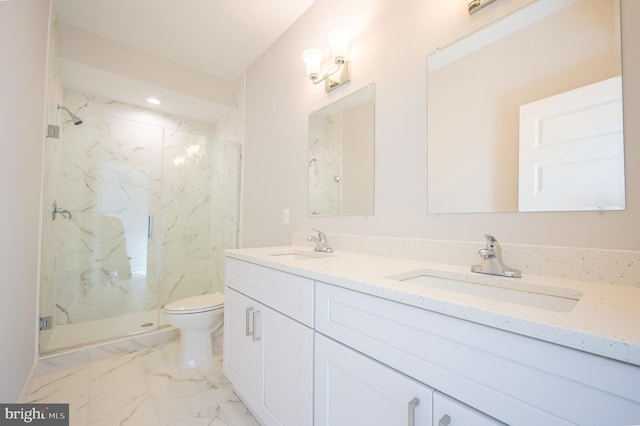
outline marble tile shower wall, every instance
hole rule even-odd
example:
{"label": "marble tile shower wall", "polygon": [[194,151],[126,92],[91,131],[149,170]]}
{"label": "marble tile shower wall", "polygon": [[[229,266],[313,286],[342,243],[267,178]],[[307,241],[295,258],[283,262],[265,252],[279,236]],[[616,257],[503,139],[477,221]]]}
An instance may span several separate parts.
{"label": "marble tile shower wall", "polygon": [[[218,203],[237,198],[239,150],[235,143],[216,138],[214,126],[186,121],[109,100],[78,93],[65,93],[64,103],[85,121],[80,127],[65,123],[60,141],[62,178],[57,193],[58,205],[72,212],[72,219],[58,216],[54,226],[58,232],[55,252],[44,255],[57,258],[56,296],[56,324],[75,323],[158,308],[173,300],[223,288],[214,269],[218,262],[215,258],[224,243],[235,248],[236,210],[219,213],[218,217],[232,216],[230,220],[213,220],[211,212]],[[219,176],[235,176],[235,179],[220,179]]]}

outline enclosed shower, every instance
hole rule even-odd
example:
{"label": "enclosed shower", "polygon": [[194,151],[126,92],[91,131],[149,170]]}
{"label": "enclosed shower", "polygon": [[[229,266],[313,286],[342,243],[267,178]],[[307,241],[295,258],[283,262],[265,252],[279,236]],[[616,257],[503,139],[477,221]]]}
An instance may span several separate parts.
{"label": "enclosed shower", "polygon": [[40,311],[41,318],[40,353],[47,353],[153,330],[166,325],[161,309],[165,304],[181,298],[222,290],[224,280],[223,249],[236,247],[239,188],[240,151],[238,143],[219,135],[214,124],[204,124],[103,98],[66,91],[57,109],[61,126],[60,137],[47,139],[46,151]]}

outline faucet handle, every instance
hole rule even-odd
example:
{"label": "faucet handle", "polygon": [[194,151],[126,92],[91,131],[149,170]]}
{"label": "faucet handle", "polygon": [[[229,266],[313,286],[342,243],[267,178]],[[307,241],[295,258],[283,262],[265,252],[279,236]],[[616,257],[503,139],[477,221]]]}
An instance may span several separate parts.
{"label": "faucet handle", "polygon": [[480,254],[484,259],[496,256],[502,262],[502,251],[501,246],[497,239],[491,235],[485,234],[485,237],[487,241],[487,246],[485,250],[490,252],[490,256],[486,257],[481,253]]}
{"label": "faucet handle", "polygon": [[491,258],[494,257],[495,257],[495,253],[493,250],[485,248],[478,250],[478,254],[482,257],[481,258],[486,260]]}
{"label": "faucet handle", "polygon": [[318,233],[318,237],[321,243],[322,242],[327,242],[327,239],[325,234],[321,230],[314,228],[311,229],[315,231]]}
{"label": "faucet handle", "polygon": [[499,252],[501,249],[500,245],[498,241],[495,237],[491,235],[485,234],[485,237],[487,241],[487,249],[488,249],[492,250],[495,254],[495,252]]}
{"label": "faucet handle", "polygon": [[478,251],[479,255],[484,259],[489,259],[495,257],[500,257],[501,248],[497,240],[494,236],[485,233],[486,243],[486,247]]}

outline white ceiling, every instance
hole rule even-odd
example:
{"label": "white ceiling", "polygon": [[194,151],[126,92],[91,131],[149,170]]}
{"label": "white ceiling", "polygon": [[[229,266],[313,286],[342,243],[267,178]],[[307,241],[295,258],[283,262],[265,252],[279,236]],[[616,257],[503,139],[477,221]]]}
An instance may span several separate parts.
{"label": "white ceiling", "polygon": [[315,0],[93,0],[55,0],[58,20],[65,23],[204,72],[228,81],[234,81],[295,22]]}
{"label": "white ceiling", "polygon": [[[54,0],[58,22],[80,29],[199,71],[231,83],[239,77],[312,5],[314,0],[89,0]],[[73,62],[67,62],[61,71],[64,83],[72,82],[69,74],[74,73],[73,82],[75,90],[91,91],[90,87],[81,87],[80,80],[99,86],[103,94],[116,79],[105,80],[99,71],[94,76],[86,66],[72,71]],[[132,91],[113,86],[113,93],[127,93]],[[139,104],[133,100],[120,98],[121,101]],[[128,85],[135,84],[144,85],[144,82],[130,81]]]}

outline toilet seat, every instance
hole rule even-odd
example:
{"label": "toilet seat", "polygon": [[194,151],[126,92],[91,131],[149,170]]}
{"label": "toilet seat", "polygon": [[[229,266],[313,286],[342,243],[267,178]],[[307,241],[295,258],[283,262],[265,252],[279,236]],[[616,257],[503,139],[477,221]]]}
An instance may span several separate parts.
{"label": "toilet seat", "polygon": [[164,309],[165,313],[174,314],[191,314],[210,311],[224,308],[224,295],[221,293],[212,293],[203,295],[186,298],[167,304]]}

